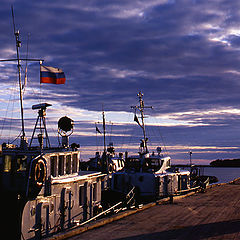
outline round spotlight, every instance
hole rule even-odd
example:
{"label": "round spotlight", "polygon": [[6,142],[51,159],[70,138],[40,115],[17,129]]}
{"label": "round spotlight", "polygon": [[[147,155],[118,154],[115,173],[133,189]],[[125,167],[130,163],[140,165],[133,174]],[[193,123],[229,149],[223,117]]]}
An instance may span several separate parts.
{"label": "round spotlight", "polygon": [[65,136],[67,132],[72,131],[73,131],[74,121],[66,116],[61,118],[60,118],[58,122],[58,129],[60,130],[59,132],[64,134]]}

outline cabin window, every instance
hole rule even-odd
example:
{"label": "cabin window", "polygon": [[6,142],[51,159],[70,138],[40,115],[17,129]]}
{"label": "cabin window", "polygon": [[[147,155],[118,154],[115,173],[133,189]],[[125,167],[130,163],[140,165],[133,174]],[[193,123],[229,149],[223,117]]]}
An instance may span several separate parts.
{"label": "cabin window", "polygon": [[27,156],[23,155],[19,155],[18,157],[17,155],[16,167],[16,171],[25,171],[27,166]]}
{"label": "cabin window", "polygon": [[58,175],[64,175],[64,156],[59,156],[58,169]]}
{"label": "cabin window", "polygon": [[119,160],[121,161],[121,167],[124,167],[124,161],[123,160]]}
{"label": "cabin window", "polygon": [[83,206],[84,204],[84,186],[79,186],[79,206]]}
{"label": "cabin window", "polygon": [[4,158],[4,172],[9,172],[11,169],[11,164],[12,156],[10,155],[5,155]]}
{"label": "cabin window", "polygon": [[167,162],[167,166],[170,167],[170,158]]}
{"label": "cabin window", "polygon": [[57,156],[52,156],[51,158],[50,156],[51,171],[51,175],[54,177],[58,176],[57,175]]}
{"label": "cabin window", "polygon": [[66,158],[66,174],[70,174],[71,172],[71,155],[67,155]]}
{"label": "cabin window", "polygon": [[93,187],[93,201],[97,201],[97,192],[98,194],[97,187],[98,187],[96,182],[95,184],[94,182]]}
{"label": "cabin window", "polygon": [[77,157],[78,155],[77,154],[73,154],[72,165],[72,173],[76,173],[77,171]]}
{"label": "cabin window", "polygon": [[124,167],[123,160],[121,159],[119,159],[119,165],[120,167]]}

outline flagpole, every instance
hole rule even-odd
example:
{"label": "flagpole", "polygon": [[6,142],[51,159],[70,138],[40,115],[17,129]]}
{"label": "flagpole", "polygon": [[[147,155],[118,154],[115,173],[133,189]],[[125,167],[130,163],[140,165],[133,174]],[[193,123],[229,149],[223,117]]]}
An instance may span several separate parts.
{"label": "flagpole", "polygon": [[98,147],[97,134],[97,127],[95,122],[96,132],[96,148],[97,146],[96,152],[98,152]]}
{"label": "flagpole", "polygon": [[[40,81],[40,103],[42,103],[42,85],[41,80]],[[39,70],[40,74],[40,79],[41,79],[41,69],[42,61],[39,61],[40,72]]]}

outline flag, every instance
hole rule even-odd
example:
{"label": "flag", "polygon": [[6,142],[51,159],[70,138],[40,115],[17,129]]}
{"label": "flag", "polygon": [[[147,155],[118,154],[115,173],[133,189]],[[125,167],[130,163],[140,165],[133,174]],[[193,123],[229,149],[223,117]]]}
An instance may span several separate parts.
{"label": "flag", "polygon": [[46,66],[41,65],[40,68],[40,83],[44,83],[59,84],[64,84],[66,80],[64,72],[61,69],[52,67]]}
{"label": "flag", "polygon": [[134,120],[135,121],[136,121],[140,127],[142,127],[140,123],[136,114],[135,113]]}
{"label": "flag", "polygon": [[96,132],[97,132],[101,134],[101,132],[97,126],[96,127]]}

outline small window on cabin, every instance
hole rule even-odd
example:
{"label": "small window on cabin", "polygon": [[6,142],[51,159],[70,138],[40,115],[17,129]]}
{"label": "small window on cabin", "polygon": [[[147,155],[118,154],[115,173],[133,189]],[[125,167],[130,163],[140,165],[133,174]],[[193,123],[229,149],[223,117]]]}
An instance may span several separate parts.
{"label": "small window on cabin", "polygon": [[76,173],[77,171],[77,157],[78,155],[77,154],[73,154],[72,165],[72,173]]}
{"label": "small window on cabin", "polygon": [[170,166],[170,158],[167,162],[167,166],[171,167]]}
{"label": "small window on cabin", "polygon": [[16,171],[25,171],[27,167],[27,156],[23,155],[19,155],[17,156],[16,167]]}
{"label": "small window on cabin", "polygon": [[71,155],[67,155],[66,158],[66,174],[70,174],[71,172]]}
{"label": "small window on cabin", "polygon": [[98,194],[97,187],[98,187],[96,182],[95,184],[94,182],[93,187],[93,201],[97,201],[97,192]]}
{"label": "small window on cabin", "polygon": [[5,155],[4,158],[4,172],[9,172],[11,169],[11,164],[12,156],[10,155]]}
{"label": "small window on cabin", "polygon": [[64,175],[64,156],[59,156],[58,167],[58,175]]}
{"label": "small window on cabin", "polygon": [[163,162],[159,159],[159,167],[161,167]]}
{"label": "small window on cabin", "polygon": [[85,190],[84,192],[84,186],[79,186],[79,206],[83,206],[84,205],[84,201],[85,195],[84,194]]}
{"label": "small window on cabin", "polygon": [[56,177],[57,175],[57,156],[52,156],[50,157],[51,171],[51,176]]}

